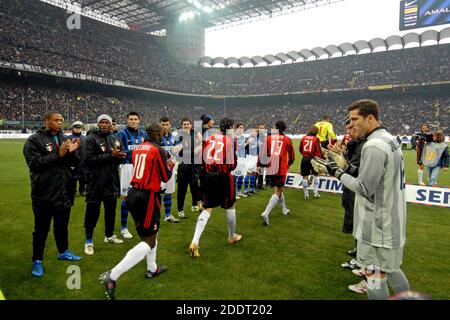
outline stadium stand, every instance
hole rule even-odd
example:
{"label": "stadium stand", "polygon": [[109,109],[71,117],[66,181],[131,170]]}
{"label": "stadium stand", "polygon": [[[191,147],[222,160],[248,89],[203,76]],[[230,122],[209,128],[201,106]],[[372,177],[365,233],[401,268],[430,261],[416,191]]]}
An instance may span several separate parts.
{"label": "stadium stand", "polygon": [[[83,17],[81,30],[69,30],[66,26],[67,15],[64,10],[38,1],[26,2],[22,0],[3,0],[0,4],[0,42],[3,44],[0,49],[0,60],[92,75],[123,81],[127,84],[176,92],[201,94],[230,95],[275,94],[298,92],[303,93],[335,90],[362,89],[371,86],[406,84],[420,85],[449,80],[449,67],[450,44],[446,44],[341,57],[259,68],[207,68],[181,65],[171,60],[157,37],[112,26]],[[364,47],[361,43],[359,49],[355,43],[355,50],[363,51]],[[305,50],[304,57],[314,57],[313,53],[307,54]],[[321,52],[320,48],[314,48],[314,52]],[[33,36],[23,37],[25,33]],[[222,58],[221,63],[228,61]]]}
{"label": "stadium stand", "polygon": [[[145,122],[167,114],[177,125],[182,115],[197,119],[201,113],[208,113],[219,119],[224,114],[243,121],[248,126],[255,126],[259,123],[274,124],[270,121],[281,114],[288,124],[290,133],[302,133],[323,114],[340,114],[350,102],[360,97],[356,93],[373,94],[384,108],[384,124],[397,134],[412,134],[419,123],[436,121],[439,116],[442,128],[448,128],[449,99],[448,95],[450,44],[445,44],[308,61],[263,67],[245,68],[209,68],[178,64],[171,59],[157,37],[106,24],[83,17],[81,30],[69,30],[66,26],[67,13],[62,9],[38,1],[2,0],[0,6],[0,62],[4,61],[0,87],[0,119],[21,123],[37,121],[48,108],[62,110],[68,122],[80,119],[88,123],[93,121],[102,112],[122,120],[130,109],[142,113]],[[191,98],[168,99],[118,88],[105,89],[85,81],[83,85],[70,83],[56,85],[54,80],[42,78],[29,82],[12,75],[7,63],[20,63],[55,70],[67,71],[123,81],[124,84],[179,93],[229,96],[228,100],[218,99],[197,101]],[[342,45],[333,50],[333,46],[273,56],[270,61],[309,58],[323,54],[325,49],[330,53],[341,51],[347,47]],[[269,56],[238,59],[201,59],[213,66],[216,62],[240,64],[269,61]],[[296,93],[292,98],[267,99],[261,98],[233,99],[234,96],[281,94]],[[348,44],[346,51],[362,51],[369,43],[361,41],[353,45]],[[335,118],[337,133],[343,133],[343,119]],[[413,87],[428,87],[433,89],[416,92]],[[393,41],[391,37],[386,40],[386,48]],[[446,29],[440,32],[445,36],[450,32]],[[391,89],[388,94],[380,89]],[[7,124],[1,128],[9,129]],[[331,91],[336,95],[328,96]]]}
{"label": "stadium stand", "polygon": [[[27,120],[39,122],[44,112],[49,109],[61,110],[66,119],[65,123],[70,123],[76,120],[81,120],[87,123],[93,123],[99,114],[106,113],[117,119],[119,123],[123,123],[127,113],[131,110],[135,110],[142,115],[144,123],[158,119],[164,115],[169,116],[177,127],[182,117],[187,116],[194,120],[199,118],[202,113],[208,113],[218,120],[224,115],[243,121],[248,126],[256,126],[261,122],[271,127],[280,116],[288,123],[288,132],[295,134],[306,133],[306,130],[324,114],[332,115],[337,133],[344,134],[343,126],[346,107],[356,99],[346,95],[326,97],[300,97],[296,96],[282,100],[274,98],[270,100],[257,98],[229,100],[225,108],[222,100],[216,101],[209,100],[194,102],[186,102],[186,98],[176,99],[163,99],[134,93],[102,91],[78,90],[52,86],[44,83],[40,84],[26,84],[9,80],[0,80],[0,119],[21,121],[23,117]],[[436,120],[435,108],[436,102],[442,106],[441,127],[448,127],[450,110],[450,95],[425,94],[416,93],[406,95],[400,92],[396,94],[378,94],[372,97],[378,101],[383,109],[383,124],[397,134],[411,134],[416,130],[419,123],[427,122],[431,123]]]}

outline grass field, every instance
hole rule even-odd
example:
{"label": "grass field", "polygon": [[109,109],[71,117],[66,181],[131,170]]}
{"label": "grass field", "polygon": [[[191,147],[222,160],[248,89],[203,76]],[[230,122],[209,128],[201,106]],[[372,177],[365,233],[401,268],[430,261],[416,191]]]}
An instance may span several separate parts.
{"label": "grass field", "polygon": [[[144,280],[145,262],[142,262],[119,280],[116,294],[118,299],[180,300],[189,299],[286,299],[294,300],[307,299],[367,299],[348,290],[347,286],[360,280],[349,271],[341,268],[339,264],[350,259],[345,252],[354,244],[351,236],[341,233],[343,210],[340,205],[340,195],[322,193],[321,199],[304,201],[302,191],[290,189],[285,192],[287,205],[291,210],[290,216],[283,216],[277,207],[271,214],[271,227],[263,227],[259,215],[264,209],[272,192],[266,191],[237,203],[237,220],[238,232],[244,235],[243,241],[233,246],[228,245],[226,241],[228,233],[223,209],[218,209],[214,212],[201,238],[200,247],[201,257],[194,261],[188,254],[187,250],[194,232],[197,214],[190,214],[189,218],[178,224],[161,223],[157,261],[170,267],[168,272],[152,280]],[[103,288],[97,281],[99,274],[113,267],[138,241],[137,237],[118,246],[103,243],[103,221],[101,216],[94,237],[96,252],[94,256],[87,256],[83,254],[84,236],[83,222],[85,205],[84,198],[77,197],[71,216],[69,237],[70,249],[84,258],[78,263],[63,262],[56,259],[57,252],[52,232],[48,236],[44,261],[45,276],[39,279],[31,278],[31,236],[33,228],[28,170],[22,155],[23,140],[0,140],[1,159],[0,164],[0,287],[7,299],[103,299]],[[450,209],[408,204],[407,245],[405,249],[403,269],[414,289],[428,293],[433,299],[450,299]],[[81,267],[81,289],[67,289],[67,269],[72,263]],[[416,181],[417,170],[414,152],[409,150],[405,153],[407,182],[412,183]],[[441,185],[450,186],[450,172],[442,172],[438,180]],[[300,168],[298,158],[292,170]],[[190,205],[190,197],[188,193],[186,208]],[[120,218],[117,213],[117,227]]]}

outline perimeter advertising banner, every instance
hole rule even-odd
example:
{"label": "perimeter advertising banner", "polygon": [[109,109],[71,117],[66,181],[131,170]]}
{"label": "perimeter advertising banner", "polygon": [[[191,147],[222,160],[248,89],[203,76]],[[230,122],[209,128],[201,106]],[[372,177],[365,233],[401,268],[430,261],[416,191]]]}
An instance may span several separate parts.
{"label": "perimeter advertising banner", "polygon": [[[450,188],[440,187],[432,187],[406,184],[406,202],[450,208]],[[342,193],[342,183],[334,177],[323,176],[319,176],[319,183],[318,188],[320,192]],[[302,189],[301,183],[303,178],[300,174],[288,173],[286,179],[285,186],[292,188]]]}
{"label": "perimeter advertising banner", "polygon": [[405,30],[425,27],[450,23],[450,1],[446,0],[402,0],[400,3],[400,30]]}

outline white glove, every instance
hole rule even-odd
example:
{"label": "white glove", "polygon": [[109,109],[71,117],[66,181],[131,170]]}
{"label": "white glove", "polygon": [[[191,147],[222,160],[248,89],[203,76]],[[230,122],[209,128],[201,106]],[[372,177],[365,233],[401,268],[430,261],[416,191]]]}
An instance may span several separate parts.
{"label": "white glove", "polygon": [[314,171],[321,175],[326,175],[328,174],[328,170],[327,170],[326,166],[321,163],[318,162],[313,159],[312,158],[311,163],[314,169]]}
{"label": "white glove", "polygon": [[330,155],[339,167],[341,169],[345,171],[348,169],[349,165],[345,158],[341,155],[331,150],[328,150],[328,153],[327,158],[328,160]]}

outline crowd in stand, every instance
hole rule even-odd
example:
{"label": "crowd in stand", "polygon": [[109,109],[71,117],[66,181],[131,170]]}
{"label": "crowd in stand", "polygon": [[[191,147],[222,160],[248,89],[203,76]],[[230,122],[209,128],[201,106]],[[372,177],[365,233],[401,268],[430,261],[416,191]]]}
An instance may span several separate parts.
{"label": "crowd in stand", "polygon": [[364,88],[373,85],[400,84],[421,84],[450,79],[450,44],[366,54],[314,61],[257,68],[207,68],[196,66],[185,66],[174,62],[156,37],[112,26],[83,17],[81,21],[81,29],[68,30],[66,22],[69,15],[62,9],[37,1],[13,0],[1,0],[0,8],[0,60],[33,65],[64,71],[70,71],[124,81],[128,84],[179,92],[203,94],[238,95],[296,92],[319,92],[325,90],[336,90]]}
{"label": "crowd in stand", "polygon": [[[129,111],[135,110],[142,115],[144,123],[158,119],[162,116],[168,116],[172,119],[174,126],[178,126],[182,117],[187,116],[194,120],[199,120],[202,113],[210,114],[214,119],[219,119],[225,115],[243,122],[247,127],[256,127],[260,122],[270,127],[278,120],[284,120],[288,125],[288,132],[295,134],[306,133],[307,129],[323,115],[327,114],[331,116],[336,130],[338,134],[344,134],[343,124],[347,106],[351,104],[355,98],[348,97],[311,99],[306,101],[300,97],[291,99],[287,102],[261,103],[262,99],[228,100],[226,104],[221,101],[214,103],[194,103],[186,98],[178,102],[137,95],[126,94],[113,96],[109,94],[92,91],[80,91],[36,85],[27,85],[4,80],[0,82],[0,119],[16,121],[24,120],[40,122],[45,111],[52,109],[62,112],[67,123],[79,120],[88,123],[94,123],[98,115],[106,113],[116,119],[118,123],[125,123],[126,115]],[[448,127],[450,110],[450,96],[406,95],[400,93],[396,95],[373,97],[379,102],[383,112],[383,124],[395,134],[412,134],[420,123],[428,122],[433,123],[438,119],[443,127]],[[438,118],[436,116],[436,104],[440,105]]]}

